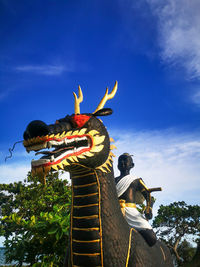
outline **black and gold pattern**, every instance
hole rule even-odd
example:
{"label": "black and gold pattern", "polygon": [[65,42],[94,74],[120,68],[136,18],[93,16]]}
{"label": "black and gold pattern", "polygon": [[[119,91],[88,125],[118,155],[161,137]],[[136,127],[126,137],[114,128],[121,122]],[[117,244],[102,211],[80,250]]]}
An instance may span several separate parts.
{"label": "black and gold pattern", "polygon": [[150,248],[138,232],[130,228],[122,215],[117,195],[114,179],[112,158],[114,155],[111,150],[116,147],[109,143],[114,141],[109,136],[107,131],[101,120],[96,116],[103,116],[112,114],[112,110],[108,108],[103,108],[107,100],[113,98],[117,90],[117,81],[110,93],[106,92],[95,112],[80,114],[80,104],[83,100],[83,96],[80,86],[78,96],[74,92],[75,102],[75,114],[69,115],[61,119],[57,120],[55,124],[48,125],[41,121],[33,121],[27,127],[24,133],[24,145],[28,153],[35,150],[36,155],[43,155],[40,159],[32,161],[32,171],[33,175],[38,175],[45,183],[45,176],[50,171],[56,171],[60,169],[70,172],[70,176],[72,181],[72,200],[70,234],[70,242],[67,255],[69,255],[64,267],[156,267],[169,267],[173,266],[171,260],[170,254],[167,248],[159,242]]}

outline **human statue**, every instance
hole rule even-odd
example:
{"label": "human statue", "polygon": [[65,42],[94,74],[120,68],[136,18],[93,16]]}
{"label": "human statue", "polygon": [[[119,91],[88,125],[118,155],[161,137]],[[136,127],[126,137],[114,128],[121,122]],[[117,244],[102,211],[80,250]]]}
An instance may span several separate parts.
{"label": "human statue", "polygon": [[[156,235],[148,221],[148,220],[152,219],[152,208],[154,203],[154,199],[151,195],[150,191],[145,184],[142,178],[136,178],[134,175],[130,174],[130,170],[134,167],[134,165],[131,154],[124,153],[118,157],[118,168],[120,172],[120,176],[116,177],[115,179],[118,197],[120,201],[122,212],[126,220],[131,227],[135,229],[141,234],[148,244],[149,246],[153,246],[157,240]],[[146,206],[144,212],[145,218],[138,210],[135,204],[142,204],[146,199]]]}

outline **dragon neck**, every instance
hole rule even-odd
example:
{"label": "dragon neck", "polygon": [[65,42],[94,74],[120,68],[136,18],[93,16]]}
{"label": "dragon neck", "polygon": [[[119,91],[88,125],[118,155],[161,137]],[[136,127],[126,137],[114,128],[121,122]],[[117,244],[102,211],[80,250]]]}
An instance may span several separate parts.
{"label": "dragon neck", "polygon": [[[72,266],[105,266],[106,260],[112,257],[118,256],[114,247],[116,238],[119,234],[119,231],[122,231],[121,227],[124,226],[125,232],[121,241],[127,251],[128,247],[128,242],[129,230],[127,224],[123,218],[119,205],[114,181],[113,170],[111,166],[109,171],[103,171],[99,168],[95,169],[88,168],[77,164],[71,173],[72,187],[72,199],[71,222],[71,258]],[[113,249],[106,249],[113,245]]]}

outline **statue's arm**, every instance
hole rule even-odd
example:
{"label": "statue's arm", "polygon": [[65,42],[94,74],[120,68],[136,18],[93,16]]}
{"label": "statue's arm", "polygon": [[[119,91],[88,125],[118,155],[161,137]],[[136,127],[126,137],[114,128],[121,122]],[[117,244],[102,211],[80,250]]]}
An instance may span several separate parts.
{"label": "statue's arm", "polygon": [[151,194],[148,187],[147,187],[141,177],[139,180],[139,186],[140,190],[144,197],[146,201],[146,207],[144,213],[147,220],[152,219],[152,199]]}

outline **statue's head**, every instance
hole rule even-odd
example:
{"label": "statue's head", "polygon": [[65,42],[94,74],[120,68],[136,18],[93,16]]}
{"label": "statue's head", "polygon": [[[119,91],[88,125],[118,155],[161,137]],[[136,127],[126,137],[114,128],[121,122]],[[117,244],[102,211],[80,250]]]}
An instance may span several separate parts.
{"label": "statue's head", "polygon": [[35,151],[37,155],[42,155],[41,158],[32,161],[32,173],[40,176],[41,177],[45,177],[50,170],[55,170],[64,169],[70,172],[74,166],[78,164],[91,168],[95,168],[99,167],[102,171],[108,170],[111,165],[112,155],[110,151],[110,140],[106,129],[101,120],[96,117],[100,116],[104,116],[112,114],[112,110],[109,108],[103,108],[107,100],[113,98],[117,90],[117,81],[112,91],[109,95],[107,89],[105,94],[97,108],[93,113],[86,113],[80,114],[80,104],[83,99],[81,88],[79,86],[79,98],[74,92],[75,102],[75,113],[58,120],[53,124],[48,125],[42,121],[36,120],[29,123],[24,133],[24,145],[28,153],[29,151]]}
{"label": "statue's head", "polygon": [[123,172],[130,171],[130,169],[134,167],[133,158],[132,160],[132,155],[131,155],[128,153],[123,153],[123,154],[119,156],[118,161],[118,168],[123,174]]}

